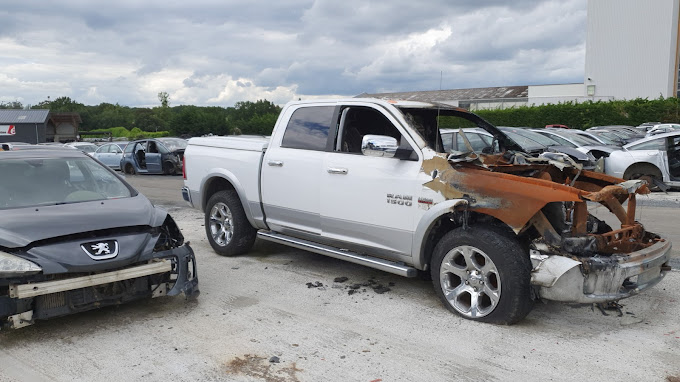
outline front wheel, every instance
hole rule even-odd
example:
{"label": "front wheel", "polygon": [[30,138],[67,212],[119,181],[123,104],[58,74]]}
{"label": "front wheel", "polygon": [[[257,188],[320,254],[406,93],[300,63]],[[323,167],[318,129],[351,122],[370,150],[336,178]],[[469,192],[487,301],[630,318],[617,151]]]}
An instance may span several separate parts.
{"label": "front wheel", "polygon": [[436,246],[431,261],[431,273],[435,291],[447,309],[467,319],[498,324],[512,324],[521,320],[529,313],[533,306],[530,281],[531,264],[527,253],[523,251],[517,240],[502,231],[488,228],[471,227],[466,229],[460,228],[452,230],[443,237]]}
{"label": "front wheel", "polygon": [[216,253],[225,256],[232,256],[242,254],[249,251],[253,246],[256,236],[256,229],[252,226],[248,220],[238,195],[235,191],[221,191],[212,195],[208,201],[205,211],[205,226],[207,237],[212,247]]}
{"label": "front wheel", "polygon": [[175,175],[176,171],[176,168],[174,164],[170,162],[164,162],[163,167],[163,173],[166,175]]}

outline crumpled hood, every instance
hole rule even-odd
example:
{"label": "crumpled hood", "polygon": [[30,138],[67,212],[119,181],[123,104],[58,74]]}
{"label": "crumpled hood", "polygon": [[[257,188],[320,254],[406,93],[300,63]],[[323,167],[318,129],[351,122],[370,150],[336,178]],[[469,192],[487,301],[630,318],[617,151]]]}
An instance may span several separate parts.
{"label": "crumpled hood", "polygon": [[34,242],[46,239],[78,233],[132,226],[160,226],[168,213],[153,206],[149,200],[139,193],[136,197],[68,204],[0,210],[0,247],[11,248],[22,248]]}

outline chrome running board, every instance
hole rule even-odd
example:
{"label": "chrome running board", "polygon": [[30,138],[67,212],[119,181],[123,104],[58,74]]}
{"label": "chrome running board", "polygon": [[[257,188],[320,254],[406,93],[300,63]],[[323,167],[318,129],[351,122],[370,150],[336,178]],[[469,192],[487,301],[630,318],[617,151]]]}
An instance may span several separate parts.
{"label": "chrome running board", "polygon": [[258,231],[257,235],[261,239],[312,252],[334,258],[365,266],[406,277],[414,277],[418,274],[416,269],[402,264],[349,251],[343,250],[333,247],[317,243],[288,236],[270,231]]}

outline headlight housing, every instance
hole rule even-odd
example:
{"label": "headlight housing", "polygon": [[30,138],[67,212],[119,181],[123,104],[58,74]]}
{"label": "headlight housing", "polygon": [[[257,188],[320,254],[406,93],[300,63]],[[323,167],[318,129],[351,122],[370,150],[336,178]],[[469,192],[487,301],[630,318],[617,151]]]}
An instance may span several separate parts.
{"label": "headlight housing", "polygon": [[1,251],[0,252],[0,277],[11,277],[24,276],[36,274],[41,272],[42,268],[32,262],[11,254]]}
{"label": "headlight housing", "polygon": [[156,252],[173,249],[183,245],[184,241],[184,238],[179,229],[173,218],[168,214],[162,226],[157,229],[160,234],[154,247],[154,252]]}

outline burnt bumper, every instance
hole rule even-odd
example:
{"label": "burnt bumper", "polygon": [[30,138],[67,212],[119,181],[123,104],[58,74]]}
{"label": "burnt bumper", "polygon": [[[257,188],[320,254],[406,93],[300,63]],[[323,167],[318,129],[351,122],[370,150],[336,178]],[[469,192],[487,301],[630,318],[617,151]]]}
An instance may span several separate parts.
{"label": "burnt bumper", "polygon": [[610,256],[595,256],[583,258],[577,260],[557,255],[544,254],[538,251],[532,251],[531,258],[534,268],[532,272],[532,285],[538,287],[539,295],[543,299],[566,302],[579,303],[597,303],[613,301],[633,296],[661,281],[669,269],[668,263],[670,259],[671,242],[667,240],[662,240],[646,248],[627,254],[614,254]]}

